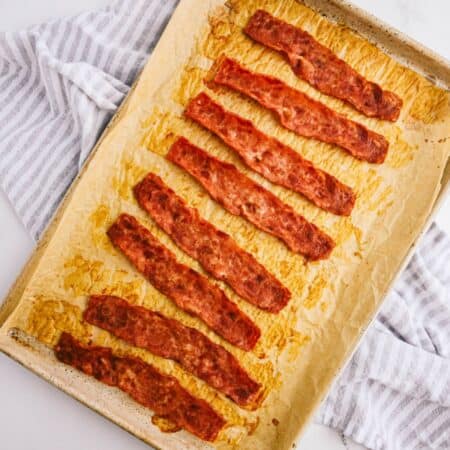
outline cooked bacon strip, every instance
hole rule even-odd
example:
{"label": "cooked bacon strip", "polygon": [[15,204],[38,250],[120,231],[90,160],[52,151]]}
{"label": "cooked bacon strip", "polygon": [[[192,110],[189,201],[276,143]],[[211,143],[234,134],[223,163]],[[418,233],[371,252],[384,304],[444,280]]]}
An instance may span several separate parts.
{"label": "cooked bacon strip", "polygon": [[219,136],[223,141],[237,152],[248,166],[272,182],[302,194],[316,205],[326,210],[339,215],[350,215],[355,202],[355,195],[349,187],[343,184],[331,175],[315,167],[310,161],[306,160],[295,151],[274,138],[270,137],[257,129],[252,122],[226,110],[204,93],[200,93],[197,97],[191,100],[185,111],[186,115]]}
{"label": "cooked bacon strip", "polygon": [[252,350],[260,336],[260,330],[235,304],[228,299],[223,291],[204,276],[177,261],[174,254],[164,246],[143,226],[132,216],[122,213],[108,231],[108,235],[115,246],[119,248],[134,266],[160,291],[172,300],[179,307],[189,313],[198,317],[215,332],[231,343],[245,350]]}
{"label": "cooked bacon strip", "polygon": [[204,269],[217,278],[226,282],[241,296],[259,308],[274,313],[279,312],[287,303],[290,297],[290,292],[251,255],[239,247],[231,237],[200,217],[196,209],[191,208],[155,174],[149,173],[134,189],[135,195],[141,207],[146,210],[160,227],[174,240],[176,244],[192,257],[200,262]]}
{"label": "cooked bacon strip", "polygon": [[290,87],[280,80],[272,77],[252,72],[246,69],[233,60],[225,57],[219,66],[214,78],[214,82],[234,89],[248,96],[276,114],[283,126],[302,136],[315,138],[321,141],[339,146],[347,151],[355,157],[373,163],[382,163],[386,156],[388,148],[388,141],[381,135],[369,130],[361,124],[350,120],[319,102],[314,100],[303,93]]}
{"label": "cooked bacon strip", "polygon": [[186,370],[204,381],[230,398],[240,406],[256,407],[260,396],[261,385],[250,378],[234,356],[221,346],[216,344],[203,334],[195,329],[185,326],[176,320],[168,318],[161,314],[142,307],[131,305],[119,297],[104,295],[92,295],[89,300],[88,306],[83,315],[84,320],[108,331],[132,345],[146,349],[156,355],[176,361]]}
{"label": "cooked bacon strip", "polygon": [[292,251],[303,254],[307,259],[316,260],[328,257],[334,245],[333,240],[313,224],[300,215],[296,214],[294,210],[269,191],[265,189],[237,170],[235,166],[224,162],[208,154],[184,138],[179,138],[172,146],[167,156],[169,160],[183,168],[199,181],[214,199],[225,207],[230,213],[244,217],[259,228],[283,240]]}
{"label": "cooked bacon strip", "polygon": [[343,60],[339,58],[330,50],[321,44],[305,31],[276,18],[262,10],[258,10],[251,18],[244,30],[248,36],[260,43],[282,53],[287,59],[296,75],[300,77],[322,92],[347,102],[367,116],[393,121],[398,119],[402,105],[402,101],[396,94],[382,89],[378,84],[368,81]]}
{"label": "cooked bacon strip", "polygon": [[120,357],[113,354],[110,348],[91,345],[87,346],[81,343],[68,333],[63,332],[54,350],[57,359],[97,379],[105,384],[119,388],[140,404],[153,410],[157,415],[166,419],[206,441],[214,441],[226,422],[208,403],[193,396],[180,385],[176,378],[162,373],[154,367],[135,357]]}

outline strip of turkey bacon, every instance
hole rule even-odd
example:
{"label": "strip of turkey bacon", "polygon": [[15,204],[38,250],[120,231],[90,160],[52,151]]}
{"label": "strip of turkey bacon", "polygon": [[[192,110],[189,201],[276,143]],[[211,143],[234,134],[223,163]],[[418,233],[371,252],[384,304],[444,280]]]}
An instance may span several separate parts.
{"label": "strip of turkey bacon", "polygon": [[327,211],[340,215],[350,215],[355,202],[355,195],[351,189],[329,174],[317,168],[290,147],[258,130],[252,122],[224,109],[221,105],[212,100],[206,93],[201,93],[190,101],[185,111],[185,115],[194,120],[217,135],[229,146],[237,152],[248,166],[272,182],[297,192],[303,195],[316,205]]}
{"label": "strip of turkey bacon", "polygon": [[368,129],[364,126],[347,118],[301,92],[289,86],[277,78],[249,71],[234,60],[229,58],[223,58],[216,71],[213,80],[217,84],[229,87],[250,97],[277,115],[283,126],[299,135],[312,138],[341,147],[355,157],[373,163],[381,163],[386,159],[389,143],[382,135]]}
{"label": "strip of turkey bacon", "polygon": [[386,120],[394,121],[398,119],[402,105],[402,100],[394,93],[384,90],[377,84],[367,80],[344,61],[336,56],[331,50],[321,44],[307,32],[283,21],[262,10],[258,10],[252,16],[244,30],[246,34],[254,40],[266,46],[282,53],[287,59],[296,75],[303,79],[320,91],[349,103],[357,110],[369,117],[375,117]]}
{"label": "strip of turkey bacon", "polygon": [[120,357],[113,354],[110,348],[91,345],[84,345],[68,333],[63,332],[55,348],[55,355],[58,360],[77,369],[109,386],[117,387],[143,406],[151,409],[159,416],[168,420],[183,429],[206,441],[214,441],[226,422],[207,402],[192,395],[181,386],[175,377],[162,373],[153,366],[138,358],[126,356]]}
{"label": "strip of turkey bacon", "polygon": [[279,312],[287,303],[290,298],[290,292],[249,253],[239,247],[230,236],[200,217],[197,210],[188,206],[185,201],[172,190],[156,174],[150,173],[134,188],[135,196],[141,207],[148,212],[153,219],[174,241],[177,245],[193,258],[200,262],[204,269],[218,279],[225,281],[241,296],[259,308],[274,313]]}
{"label": "strip of turkey bacon", "polygon": [[172,146],[167,156],[168,159],[183,168],[201,183],[211,196],[231,213],[245,218],[259,228],[281,239],[292,251],[302,254],[309,260],[327,259],[335,245],[332,239],[315,225],[309,222],[277,197],[242,173],[233,165],[222,161],[210,155],[192,144],[186,138],[179,138]]}
{"label": "strip of turkey bacon", "polygon": [[260,330],[225,294],[218,286],[211,282],[204,276],[176,260],[175,255],[164,246],[143,226],[132,216],[122,213],[108,231],[108,235],[113,243],[150,282],[157,289],[172,300],[178,307],[191,314],[196,316],[218,334],[231,343],[245,350],[252,350],[260,336]]}
{"label": "strip of turkey bacon", "polygon": [[82,316],[87,322],[104,329],[134,346],[146,349],[156,355],[176,361],[186,370],[204,381],[227,396],[239,405],[246,407],[256,407],[260,394],[261,385],[250,378],[234,356],[223,347],[215,343],[202,333],[162,314],[139,306],[132,305],[123,299],[118,297],[106,295],[92,295]]}

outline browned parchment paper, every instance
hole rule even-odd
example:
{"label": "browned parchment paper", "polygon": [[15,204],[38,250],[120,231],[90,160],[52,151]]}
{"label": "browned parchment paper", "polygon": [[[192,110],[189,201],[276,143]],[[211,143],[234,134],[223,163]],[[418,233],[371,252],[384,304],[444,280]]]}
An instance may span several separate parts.
{"label": "browned parchment paper", "polygon": [[[206,400],[224,416],[228,423],[215,444],[219,448],[288,449],[307,421],[375,313],[389,285],[427,219],[437,195],[448,154],[447,139],[450,135],[449,94],[402,66],[344,26],[334,24],[295,0],[230,0],[183,0],[126,104],[103,139],[30,266],[10,296],[8,307],[2,310],[4,323],[0,333],[0,348],[144,440],[169,449],[203,448],[208,446],[187,433],[162,433],[151,421],[151,413],[128,399],[123,393],[100,384],[56,362],[50,350],[63,330],[68,331],[82,340],[112,347],[119,353],[136,355],[178,378],[190,392]],[[291,289],[294,298],[277,317],[254,308],[221,283],[227,294],[262,328],[262,338],[253,352],[236,349],[208,330],[200,321],[182,312],[140,276],[110,244],[104,232],[121,211],[136,215],[181,261],[200,271],[200,265],[180,251],[137,205],[130,190],[149,170],[159,175],[206,218],[230,234]],[[123,296],[132,302],[154,309],[200,330],[235,354],[249,373],[265,386],[265,402],[256,412],[243,410],[173,363],[130,346],[80,320],[89,293],[108,293]],[[253,120],[258,127],[289,145],[356,190],[358,197],[353,215],[345,219],[320,210],[293,192],[274,186],[244,167],[240,160],[215,137],[181,116],[185,103],[203,89],[228,108]],[[329,260],[306,264],[303,258],[288,251],[282,243],[222,209],[190,177],[163,158],[176,135],[183,135],[218,157],[231,162],[331,235],[338,244]],[[379,166],[360,162],[335,147],[299,137],[281,127],[274,118],[254,103],[227,90],[212,92],[202,82],[214,60],[223,53],[235,58],[256,71],[272,74],[350,117],[385,135],[391,143],[386,164]],[[325,97],[297,78],[279,55],[252,42],[240,31],[248,18],[259,7],[307,30],[368,78],[397,93],[405,101],[400,120],[394,124],[364,117],[339,101]]]}

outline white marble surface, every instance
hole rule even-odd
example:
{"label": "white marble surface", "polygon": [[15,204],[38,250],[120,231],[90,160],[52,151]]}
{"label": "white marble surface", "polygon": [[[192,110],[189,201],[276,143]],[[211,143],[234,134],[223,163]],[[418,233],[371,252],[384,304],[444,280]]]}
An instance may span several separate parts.
{"label": "white marble surface", "polygon": [[[51,386],[4,356],[0,354],[0,449],[9,450],[77,450],[81,449],[92,450],[144,450],[149,448],[144,444]],[[450,59],[450,28],[447,21],[450,16],[450,0],[352,0],[357,4],[444,56]],[[108,0],[0,0],[0,31],[16,30],[31,25],[107,4]],[[0,300],[4,296],[34,247],[33,243],[14,214],[4,195],[0,192]],[[346,448],[353,450],[364,448],[351,442],[344,445],[337,432],[312,423],[299,443],[301,450],[338,450]],[[450,233],[450,199],[448,199],[437,217],[438,223]]]}

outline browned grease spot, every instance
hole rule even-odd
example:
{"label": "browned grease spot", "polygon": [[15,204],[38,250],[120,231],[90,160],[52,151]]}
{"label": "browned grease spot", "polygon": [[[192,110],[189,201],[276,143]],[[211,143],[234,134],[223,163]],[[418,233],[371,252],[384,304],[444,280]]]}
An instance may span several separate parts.
{"label": "browned grease spot", "polygon": [[79,307],[75,306],[63,301],[46,299],[43,297],[37,297],[33,303],[33,307],[27,319],[25,331],[39,340],[44,343],[51,346],[55,345],[60,335],[64,331],[69,332],[86,342],[91,337],[91,327],[82,321],[82,312]]}
{"label": "browned grease spot", "polygon": [[320,273],[313,281],[310,286],[308,295],[303,304],[304,304],[305,308],[310,309],[314,308],[320,301],[323,295],[323,292],[327,285],[327,281]]}
{"label": "browned grease spot", "polygon": [[184,106],[186,106],[190,99],[196,95],[203,87],[203,80],[207,74],[207,71],[204,70],[197,67],[187,67],[184,71],[178,87],[175,91],[172,99]]}
{"label": "browned grease spot", "polygon": [[145,130],[141,144],[149,150],[164,157],[172,143],[176,141],[176,136],[173,131],[175,122],[181,119],[175,119],[171,113],[162,111],[156,107],[148,118],[140,126]]}
{"label": "browned grease spot", "polygon": [[77,253],[74,257],[68,259],[64,265],[64,271],[63,284],[65,289],[75,297],[85,296],[92,293],[110,295],[116,295],[138,304],[145,291],[145,280],[132,272],[122,269],[107,269],[101,261],[88,259]]}
{"label": "browned grease spot", "polygon": [[111,253],[113,251],[113,247],[105,232],[108,227],[112,221],[110,210],[108,206],[104,204],[100,204],[92,213],[89,218],[90,226],[91,224],[91,238],[95,246],[95,247],[104,249]]}
{"label": "browned grease spot", "polygon": [[394,168],[399,168],[404,166],[411,162],[414,158],[415,153],[418,149],[418,145],[410,145],[403,137],[402,131],[399,127],[395,126],[390,126],[386,131],[384,135],[388,139],[390,144],[388,153],[386,161],[386,164]]}
{"label": "browned grease spot", "polygon": [[128,201],[134,198],[132,190],[133,186],[139,181],[141,180],[146,173],[145,169],[137,165],[131,160],[124,160],[122,163],[120,168],[115,175],[112,180],[112,185],[114,190],[119,194],[121,198]]}
{"label": "browned grease spot", "polygon": [[308,336],[303,334],[296,331],[292,331],[292,333],[288,340],[289,345],[287,351],[288,358],[287,358],[289,362],[293,362],[298,359],[300,355],[302,350],[312,339]]}
{"label": "browned grease spot", "polygon": [[272,419],[272,423],[274,426],[278,426],[280,422],[279,421],[278,419],[274,418]]}
{"label": "browned grease spot", "polygon": [[167,433],[172,433],[177,432],[181,430],[181,427],[177,426],[176,424],[165,418],[154,414],[151,419],[151,422],[160,429],[160,431]]}
{"label": "browned grease spot", "polygon": [[410,115],[414,118],[426,124],[431,124],[443,118],[446,114],[448,110],[448,106],[449,98],[446,92],[428,83],[427,81],[423,80],[420,87],[420,93],[414,101],[410,110]]}
{"label": "browned grease spot", "polygon": [[250,422],[247,424],[248,428],[248,434],[249,436],[253,435],[257,428],[260,422],[260,421],[259,417],[255,417],[257,418],[252,422]]}
{"label": "browned grease spot", "polygon": [[200,51],[206,56],[212,59],[216,59],[228,46],[232,37],[233,37],[240,32],[240,28],[231,20],[229,15],[230,11],[228,8],[223,7],[219,7],[208,17],[209,27],[209,32],[205,34]]}

